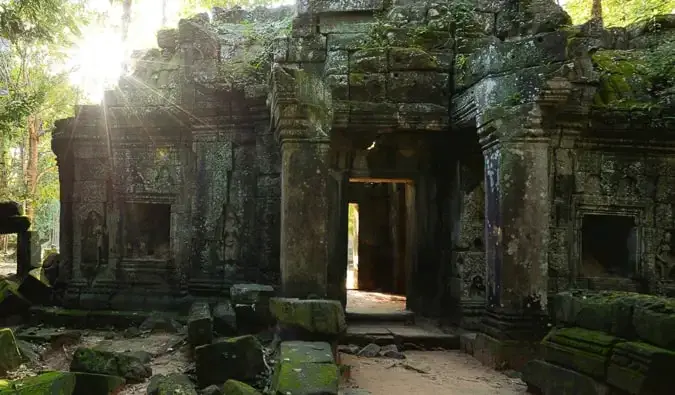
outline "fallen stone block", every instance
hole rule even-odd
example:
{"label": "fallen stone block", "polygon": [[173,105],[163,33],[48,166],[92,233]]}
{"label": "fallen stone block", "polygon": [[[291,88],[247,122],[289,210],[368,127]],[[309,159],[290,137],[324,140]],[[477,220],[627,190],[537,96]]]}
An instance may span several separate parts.
{"label": "fallen stone block", "polygon": [[51,300],[53,291],[52,288],[44,274],[42,269],[38,268],[39,269],[32,269],[23,280],[18,288],[18,292],[31,303],[41,305],[48,304]]}
{"label": "fallen stone block", "polygon": [[286,341],[281,343],[280,347],[279,358],[281,362],[306,363],[335,363],[335,359],[333,355],[331,345],[325,342]]}
{"label": "fallen stone block", "polygon": [[30,302],[21,295],[18,290],[19,286],[14,282],[7,280],[0,280],[0,317],[6,317],[27,312],[31,305]]}
{"label": "fallen stone block", "polygon": [[193,302],[188,318],[188,340],[192,347],[196,347],[211,343],[213,339],[213,321],[209,304],[206,302]]}
{"label": "fallen stone block", "polygon": [[[76,378],[74,374],[67,372],[49,372],[37,376],[20,379],[9,382],[0,380],[0,395],[73,395],[76,383]],[[92,392],[91,395],[99,395]]]}
{"label": "fallen stone block", "polygon": [[633,325],[638,338],[654,345],[675,351],[675,300],[672,298],[660,298],[652,297],[652,300],[646,300],[636,305],[633,312]]}
{"label": "fallen stone block", "polygon": [[361,349],[357,354],[358,356],[371,358],[374,357],[378,356],[381,350],[381,347],[376,344],[372,343],[370,343]]}
{"label": "fallen stone block", "polygon": [[274,376],[272,387],[274,395],[285,395],[289,394],[298,395],[337,395],[339,382],[339,370],[336,364],[318,363],[300,363],[286,362],[282,361],[278,366],[278,370]]}
{"label": "fallen stone block", "polygon": [[204,387],[214,384],[221,384],[230,379],[246,381],[255,379],[265,371],[265,363],[263,357],[263,348],[259,341],[252,335],[241,336],[241,337],[218,339],[211,344],[199,346],[195,348],[196,369],[199,386]]}
{"label": "fallen stone block", "polygon": [[76,381],[75,387],[72,395],[102,395],[115,394],[126,384],[126,380],[122,377],[106,375],[86,373],[75,373]]}
{"label": "fallen stone block", "polygon": [[216,385],[211,385],[205,388],[204,388],[200,391],[200,395],[223,395],[222,389],[220,386]]}
{"label": "fallen stone block", "polygon": [[625,342],[617,344],[614,348],[607,371],[607,383],[630,394],[666,394],[672,392],[672,368],[675,364],[675,352],[641,342]]}
{"label": "fallen stone block", "polygon": [[528,392],[544,394],[579,395],[609,395],[610,391],[609,387],[587,375],[540,360],[531,360],[524,365],[522,373],[522,379],[528,386]]}
{"label": "fallen stone block", "polygon": [[0,329],[0,375],[4,375],[9,371],[16,369],[21,365],[23,359],[12,330],[8,328]]}
{"label": "fallen stone block", "polygon": [[381,348],[378,354],[381,357],[396,359],[406,359],[406,357],[403,353],[399,351],[398,346],[394,344],[390,344],[385,346]]}
{"label": "fallen stone block", "polygon": [[236,284],[231,286],[230,291],[230,297],[233,304],[252,304],[252,305],[269,300],[270,298],[274,296],[274,289],[271,285],[251,284]]}
{"label": "fallen stone block", "polygon": [[213,310],[213,328],[216,333],[221,336],[231,336],[237,334],[237,315],[231,303],[227,302],[221,302],[216,305]]}
{"label": "fallen stone block", "polygon": [[170,374],[168,375],[156,375],[151,378],[147,388],[147,395],[174,395],[178,394],[183,395],[197,395],[197,392],[193,383],[187,376],[180,374]]}
{"label": "fallen stone block", "polygon": [[91,373],[123,377],[130,383],[136,383],[141,382],[148,378],[152,375],[152,369],[137,356],[127,353],[118,353],[81,347],[76,350],[73,356],[70,367],[71,372]]}
{"label": "fallen stone block", "polygon": [[176,333],[180,333],[184,329],[182,324],[181,324],[173,318],[159,312],[153,312],[149,317],[144,320],[138,328],[141,332],[157,332]]}
{"label": "fallen stone block", "polygon": [[285,327],[298,328],[313,333],[338,336],[346,330],[346,323],[344,309],[339,301],[329,300],[304,300],[292,298],[270,298],[270,310],[277,323]]}
{"label": "fallen stone block", "polygon": [[609,335],[603,332],[587,330],[582,328],[573,327],[554,329],[545,337],[541,344],[542,354],[544,360],[588,375],[602,381],[605,379],[606,369],[613,347],[622,339]]}
{"label": "fallen stone block", "polygon": [[249,385],[239,381],[235,380],[229,380],[223,385],[222,392],[223,395],[262,395],[259,391]]}
{"label": "fallen stone block", "polygon": [[19,339],[31,342],[42,343],[46,343],[50,344],[52,348],[59,348],[65,345],[72,345],[78,343],[82,336],[82,332],[79,330],[74,330],[54,328],[40,328],[30,327],[17,332],[16,337]]}

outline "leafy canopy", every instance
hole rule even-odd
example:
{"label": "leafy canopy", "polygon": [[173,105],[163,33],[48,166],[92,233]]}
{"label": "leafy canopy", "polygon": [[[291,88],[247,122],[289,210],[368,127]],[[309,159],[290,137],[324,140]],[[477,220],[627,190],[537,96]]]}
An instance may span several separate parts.
{"label": "leafy canopy", "polygon": [[[635,22],[647,19],[655,15],[672,13],[675,9],[675,0],[603,0],[602,5],[604,25],[608,27],[620,27],[629,25]],[[591,18],[592,0],[569,0],[564,7],[572,19],[574,24],[583,24]]]}

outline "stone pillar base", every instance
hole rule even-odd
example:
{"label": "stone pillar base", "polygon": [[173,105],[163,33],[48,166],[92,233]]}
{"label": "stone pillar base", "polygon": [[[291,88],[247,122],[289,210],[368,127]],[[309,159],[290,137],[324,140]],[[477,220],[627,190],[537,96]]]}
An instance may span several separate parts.
{"label": "stone pillar base", "polygon": [[513,370],[520,371],[527,362],[538,357],[540,341],[512,340],[501,340],[480,332],[477,336],[473,345],[473,356],[483,364],[491,368],[498,370]]}

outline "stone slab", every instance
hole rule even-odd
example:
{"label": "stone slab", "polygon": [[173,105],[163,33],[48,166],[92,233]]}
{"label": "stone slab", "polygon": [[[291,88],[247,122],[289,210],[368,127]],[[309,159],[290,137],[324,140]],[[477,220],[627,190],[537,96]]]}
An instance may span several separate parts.
{"label": "stone slab", "polygon": [[280,344],[280,360],[285,362],[302,363],[335,363],[335,359],[333,355],[332,348],[330,344],[326,342],[314,342],[292,341],[287,341]]}
{"label": "stone slab", "polygon": [[195,302],[191,307],[188,319],[188,340],[191,345],[195,347],[211,343],[213,336],[213,319],[211,313],[209,304],[205,302]]}
{"label": "stone slab", "polygon": [[568,369],[540,360],[533,360],[524,365],[522,378],[528,384],[528,392],[533,393],[571,395],[610,395],[610,390],[608,386],[590,377],[575,371]]}
{"label": "stone slab", "polygon": [[474,357],[483,364],[497,370],[505,370],[510,369],[515,370],[519,370],[529,361],[535,358],[539,353],[539,344],[535,342],[504,340],[500,340],[480,332],[476,338],[474,345]]}

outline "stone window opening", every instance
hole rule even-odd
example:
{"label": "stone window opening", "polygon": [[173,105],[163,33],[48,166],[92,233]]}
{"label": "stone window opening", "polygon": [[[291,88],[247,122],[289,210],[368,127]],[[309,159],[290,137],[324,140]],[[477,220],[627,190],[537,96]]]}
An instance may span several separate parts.
{"label": "stone window opening", "polygon": [[171,205],[167,204],[149,203],[126,203],[124,209],[124,215],[123,219],[124,227],[123,231],[124,251],[124,257],[127,259],[142,260],[165,260],[170,258],[170,239]]}
{"label": "stone window opening", "polygon": [[620,215],[588,214],[582,217],[582,252],[581,267],[579,273],[581,277],[591,278],[596,277],[606,277],[635,278],[637,271],[637,230],[635,218],[631,216]]}

